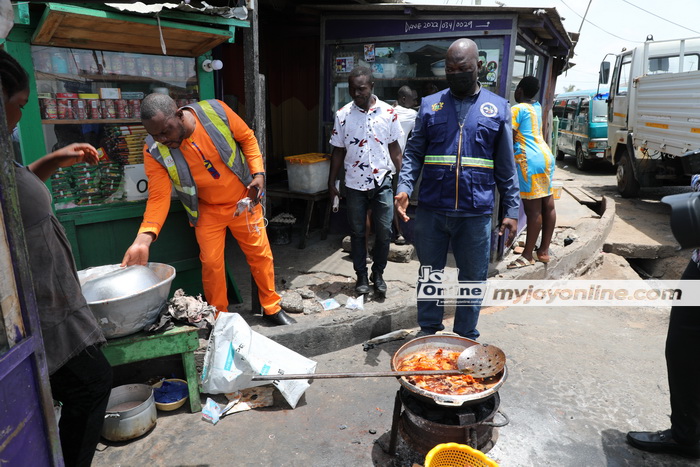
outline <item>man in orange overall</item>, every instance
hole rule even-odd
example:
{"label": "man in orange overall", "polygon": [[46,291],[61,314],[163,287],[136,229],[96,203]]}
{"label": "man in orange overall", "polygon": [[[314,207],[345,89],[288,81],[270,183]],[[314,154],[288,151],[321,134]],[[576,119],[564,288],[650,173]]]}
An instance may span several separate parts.
{"label": "man in orange overall", "polygon": [[230,230],[245,255],[258,289],[264,318],[274,324],[283,325],[295,323],[280,307],[280,297],[275,290],[273,257],[266,233],[261,203],[236,215],[238,203],[252,193],[256,202],[262,194],[265,179],[262,155],[253,131],[223,102],[215,100],[202,101],[178,109],[174,100],[167,95],[154,93],[144,99],[141,106],[142,121],[150,136],[146,138],[144,150],[145,171],[149,181],[149,195],[143,220],[135,240],[125,254],[122,265],[147,264],[150,244],[156,240],[169,211],[172,185],[185,208],[199,244],[203,286],[206,300],[220,312],[226,312],[228,306],[224,252],[226,228]]}

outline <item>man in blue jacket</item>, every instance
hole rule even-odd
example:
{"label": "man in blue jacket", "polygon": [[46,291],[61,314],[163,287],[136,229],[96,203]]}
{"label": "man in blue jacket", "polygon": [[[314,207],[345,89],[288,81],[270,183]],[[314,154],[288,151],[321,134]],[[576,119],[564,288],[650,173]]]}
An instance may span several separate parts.
{"label": "man in blue jacket", "polygon": [[[498,231],[501,236],[508,229],[507,245],[511,244],[516,233],[519,204],[519,189],[513,154],[511,115],[507,100],[481,87],[477,78],[482,64],[478,59],[478,48],[474,40],[458,39],[449,47],[446,57],[446,74],[448,89],[423,98],[412,135],[406,146],[395,201],[396,208],[404,221],[409,220],[406,211],[413,188],[422,170],[414,232],[416,248],[423,277],[430,271],[444,271],[446,264],[448,248],[451,244],[457,267],[459,281],[486,281],[491,245],[491,216],[495,206],[495,188],[499,190],[504,217]],[[418,312],[419,336],[433,334],[445,328],[442,323],[444,309],[441,301],[422,299],[419,295]],[[480,304],[473,302],[466,304],[457,302],[453,331],[464,337],[475,339],[479,336],[477,326]]]}

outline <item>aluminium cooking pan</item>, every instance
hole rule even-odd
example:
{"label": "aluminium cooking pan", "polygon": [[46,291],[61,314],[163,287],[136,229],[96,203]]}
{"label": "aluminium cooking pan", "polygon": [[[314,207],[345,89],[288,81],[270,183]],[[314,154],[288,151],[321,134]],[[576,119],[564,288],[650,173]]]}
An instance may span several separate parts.
{"label": "aluminium cooking pan", "polygon": [[[459,336],[441,335],[432,335],[414,339],[408,342],[398,349],[392,358],[391,365],[392,370],[396,370],[404,360],[418,352],[433,352],[439,349],[461,352],[468,347],[481,344],[473,340]],[[437,393],[423,389],[412,384],[404,377],[398,379],[401,385],[414,394],[443,406],[461,406],[479,402],[495,394],[506,380],[508,367],[504,367],[502,371],[491,378],[484,380],[487,389],[477,393],[465,395],[449,395]]]}

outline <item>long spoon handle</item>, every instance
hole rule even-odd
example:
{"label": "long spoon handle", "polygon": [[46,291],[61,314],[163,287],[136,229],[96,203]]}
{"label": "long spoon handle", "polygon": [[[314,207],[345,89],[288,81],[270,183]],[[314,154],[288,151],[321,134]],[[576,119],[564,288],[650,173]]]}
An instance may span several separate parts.
{"label": "long spoon handle", "polygon": [[426,370],[422,371],[400,371],[378,372],[350,373],[326,373],[304,374],[265,375],[257,375],[252,377],[252,381],[267,381],[282,380],[305,379],[321,379],[344,378],[390,377],[416,376],[421,375],[436,375],[457,376],[466,374],[458,370]]}

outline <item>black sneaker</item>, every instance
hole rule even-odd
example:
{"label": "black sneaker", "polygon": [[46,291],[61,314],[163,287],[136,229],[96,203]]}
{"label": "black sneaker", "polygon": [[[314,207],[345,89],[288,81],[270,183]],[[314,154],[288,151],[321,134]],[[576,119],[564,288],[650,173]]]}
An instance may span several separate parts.
{"label": "black sneaker", "polygon": [[369,283],[368,277],[366,273],[364,274],[358,274],[356,283],[355,288],[356,293],[360,295],[368,294],[370,292]]}
{"label": "black sneaker", "polygon": [[427,331],[421,329],[421,330],[418,331],[414,337],[414,338],[418,338],[422,337],[435,335],[435,332]]}
{"label": "black sneaker", "polygon": [[373,282],[374,286],[375,292],[381,296],[385,296],[387,291],[387,285],[383,278],[381,273],[372,272],[369,279]]}

